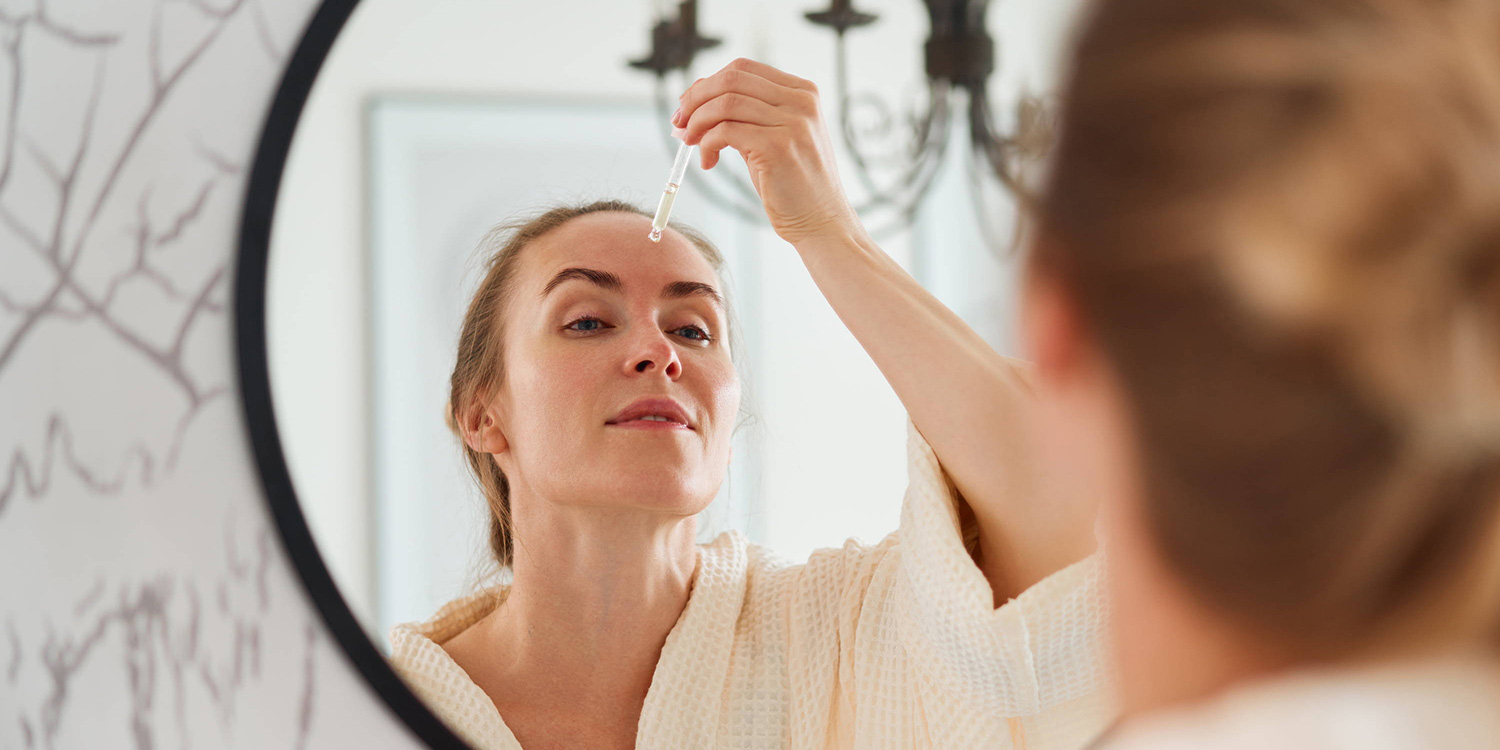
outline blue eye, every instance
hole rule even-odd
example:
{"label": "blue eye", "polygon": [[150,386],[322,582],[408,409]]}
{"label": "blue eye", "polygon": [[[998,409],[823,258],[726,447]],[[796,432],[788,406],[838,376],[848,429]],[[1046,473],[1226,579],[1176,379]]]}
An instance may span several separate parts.
{"label": "blue eye", "polygon": [[602,320],[592,317],[583,317],[568,323],[565,327],[566,330],[581,332],[593,332],[604,329],[605,325]]}
{"label": "blue eye", "polygon": [[677,329],[674,332],[690,340],[705,342],[712,341],[712,337],[703,329],[695,325],[688,325]]}

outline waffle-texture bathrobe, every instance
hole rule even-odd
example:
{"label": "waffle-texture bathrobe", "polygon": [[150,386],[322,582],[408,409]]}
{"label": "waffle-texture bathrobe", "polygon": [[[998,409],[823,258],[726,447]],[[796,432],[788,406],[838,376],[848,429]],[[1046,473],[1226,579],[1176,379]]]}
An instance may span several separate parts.
{"label": "waffle-texture bathrobe", "polygon": [[[731,532],[702,547],[688,604],[667,638],[642,710],[636,742],[640,750],[882,748],[1026,748],[1030,750],[1077,750],[1101,733],[1113,713],[1104,665],[1101,564],[1097,555],[1062,569],[996,610],[990,587],[962,543],[956,496],[926,440],[910,427],[908,445],[909,482],[898,530],[874,546],[851,541],[841,548],[817,551],[805,564],[790,564]],[[503,603],[504,590],[451,602],[425,623],[396,626],[391,632],[392,664],[405,681],[453,729],[479,750],[520,749],[491,700],[439,646]]]}

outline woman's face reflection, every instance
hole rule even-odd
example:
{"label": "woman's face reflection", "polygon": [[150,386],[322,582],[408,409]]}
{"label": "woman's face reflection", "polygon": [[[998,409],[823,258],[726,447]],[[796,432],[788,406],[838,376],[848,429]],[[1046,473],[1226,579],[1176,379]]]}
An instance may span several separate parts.
{"label": "woman's face reflection", "polygon": [[656,244],[648,239],[650,220],[638,215],[609,212],[580,216],[523,248],[504,313],[504,381],[491,406],[507,443],[495,456],[509,480],[513,496],[523,502],[531,496],[574,506],[604,506],[686,516],[700,512],[713,498],[725,476],[741,390],[729,349],[728,320],[720,282],[713,267],[689,241],[671,230]]}

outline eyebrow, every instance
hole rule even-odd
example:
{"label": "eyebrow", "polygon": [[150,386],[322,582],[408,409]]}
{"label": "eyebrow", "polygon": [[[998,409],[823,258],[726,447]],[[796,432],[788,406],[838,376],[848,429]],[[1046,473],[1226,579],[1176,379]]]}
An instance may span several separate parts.
{"label": "eyebrow", "polygon": [[622,289],[623,285],[619,277],[611,273],[591,269],[574,267],[562,270],[551,279],[542,292],[542,296],[546,296],[563,283],[574,279],[586,281],[607,289],[618,291]]}
{"label": "eyebrow", "polygon": [[[588,268],[572,267],[560,271],[548,282],[542,293],[544,297],[565,282],[572,280],[586,281],[602,288],[614,291],[623,290],[623,284],[619,277],[611,273]],[[699,296],[709,299],[720,307],[724,306],[723,298],[715,288],[706,283],[691,281],[677,281],[667,284],[662,291],[662,295],[668,298],[677,299]]]}
{"label": "eyebrow", "polygon": [[721,295],[711,286],[705,283],[690,281],[678,281],[667,284],[664,288],[662,293],[664,297],[676,299],[698,296],[707,298],[722,308],[724,304]]}

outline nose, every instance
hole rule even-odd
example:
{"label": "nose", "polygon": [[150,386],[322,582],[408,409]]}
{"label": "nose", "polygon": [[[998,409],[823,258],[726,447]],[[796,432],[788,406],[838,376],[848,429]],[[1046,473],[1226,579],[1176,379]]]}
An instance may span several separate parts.
{"label": "nose", "polygon": [[682,370],[682,364],[676,348],[664,333],[649,326],[646,333],[635,340],[632,345],[632,354],[626,361],[627,375],[643,375],[658,372],[664,373],[667,378],[674,381],[680,377]]}

